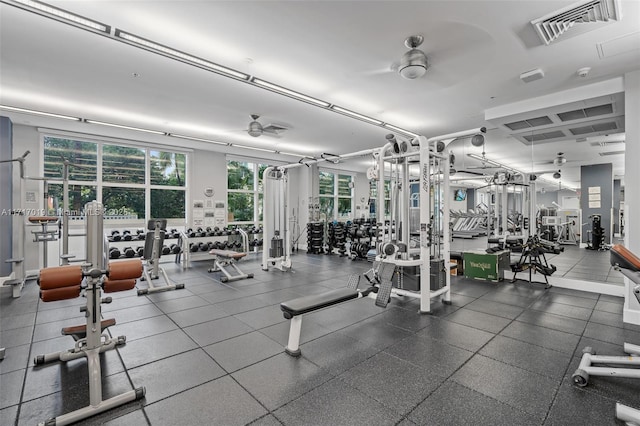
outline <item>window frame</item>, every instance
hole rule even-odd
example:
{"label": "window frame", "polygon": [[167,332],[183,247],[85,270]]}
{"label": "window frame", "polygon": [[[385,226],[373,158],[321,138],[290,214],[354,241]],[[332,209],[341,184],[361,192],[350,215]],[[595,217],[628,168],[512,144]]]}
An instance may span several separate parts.
{"label": "window frame", "polygon": [[[327,218],[327,220],[346,220],[353,219],[354,215],[355,187],[356,174],[328,168],[318,168],[318,178],[320,181],[320,174],[323,173],[333,174],[333,194],[330,195],[326,194],[321,194],[318,190],[318,197],[320,201],[323,198],[333,198],[333,213],[331,218]],[[353,185],[349,188],[350,192],[350,195],[340,195],[340,176],[345,176],[350,178],[350,181]],[[339,211],[340,200],[349,200],[350,205],[351,207],[349,213],[345,215],[341,215]]]}
{"label": "window frame", "polygon": [[[185,195],[184,218],[168,218],[168,225],[177,226],[184,226],[188,223],[190,210],[189,205],[190,196],[189,187],[192,156],[192,150],[177,149],[170,146],[158,145],[135,141],[126,141],[108,137],[90,137],[80,134],[68,133],[40,132],[40,171],[44,177],[45,145],[47,138],[72,140],[96,144],[96,180],[68,180],[69,185],[75,185],[86,186],[95,188],[96,200],[102,203],[104,188],[117,188],[144,189],[144,217],[119,219],[105,216],[104,224],[106,228],[121,226],[129,226],[146,227],[146,223],[151,217],[151,190],[173,190],[184,191]],[[105,145],[119,146],[143,150],[145,155],[144,183],[108,182],[103,182],[103,149]],[[151,184],[151,151],[167,152],[185,155],[185,165],[184,186]],[[58,177],[51,177],[48,182],[62,185],[62,176]]]}
{"label": "window frame", "polygon": [[[227,155],[225,159],[226,165],[226,186],[227,192],[226,196],[227,214],[232,213],[229,203],[229,195],[234,193],[249,194],[253,194],[253,219],[249,221],[229,220],[226,221],[228,226],[235,225],[250,225],[259,226],[263,221],[262,203],[261,198],[264,193],[264,186],[262,183],[263,177],[260,176],[260,170],[264,171],[268,167],[274,164],[267,164],[266,160],[262,159],[243,157],[231,155]],[[252,165],[253,181],[253,189],[233,189],[229,188],[229,162],[247,163]]]}

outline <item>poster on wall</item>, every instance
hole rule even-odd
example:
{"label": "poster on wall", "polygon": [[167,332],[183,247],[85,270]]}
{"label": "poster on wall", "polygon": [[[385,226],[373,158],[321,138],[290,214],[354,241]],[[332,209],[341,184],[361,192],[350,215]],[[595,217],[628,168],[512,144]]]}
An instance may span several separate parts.
{"label": "poster on wall", "polygon": [[225,201],[218,200],[215,201],[214,218],[214,226],[221,228],[226,227],[226,217],[225,219],[226,211],[226,206]]}
{"label": "poster on wall", "polygon": [[589,187],[588,189],[588,193],[591,194],[600,194],[601,192],[601,187],[599,186],[595,186],[597,187]]}
{"label": "poster on wall", "polygon": [[204,200],[194,200],[193,203],[192,213],[193,221],[193,227],[200,227],[204,225]]}
{"label": "poster on wall", "polygon": [[589,208],[601,208],[601,204],[599,200],[597,201],[589,201],[589,203],[588,204]]}

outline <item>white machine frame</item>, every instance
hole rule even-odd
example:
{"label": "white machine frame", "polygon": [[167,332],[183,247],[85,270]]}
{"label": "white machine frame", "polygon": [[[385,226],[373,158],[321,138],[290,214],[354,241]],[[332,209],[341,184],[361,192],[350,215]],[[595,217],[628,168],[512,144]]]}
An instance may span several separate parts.
{"label": "white machine frame", "polygon": [[[159,266],[159,260],[161,255],[163,235],[166,231],[166,219],[152,219],[148,221],[148,230],[154,232],[148,232],[145,238],[145,249],[144,258],[146,261],[143,271],[143,277],[140,279],[148,282],[148,288],[139,288],[137,291],[138,296],[164,291],[176,290],[185,288],[185,284],[181,283],[173,284],[162,267]],[[154,284],[153,280],[157,280],[162,278],[163,284],[159,285]],[[146,249],[149,244],[152,248],[151,254],[146,253]],[[153,244],[148,243],[149,238],[152,238]]]}
{"label": "white machine frame", "polygon": [[[262,268],[264,271],[268,271],[270,265],[282,271],[286,271],[292,268],[291,253],[291,240],[289,234],[289,219],[290,214],[289,197],[289,186],[287,168],[270,166],[265,169],[263,173],[264,194],[263,199],[263,237]],[[281,240],[283,253],[279,256],[271,256],[270,251],[275,241]]]}

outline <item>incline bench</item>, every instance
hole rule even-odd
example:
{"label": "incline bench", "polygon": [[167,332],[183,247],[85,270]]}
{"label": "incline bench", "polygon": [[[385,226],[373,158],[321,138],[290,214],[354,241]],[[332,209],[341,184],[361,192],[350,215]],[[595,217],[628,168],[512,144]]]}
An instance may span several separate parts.
{"label": "incline bench", "polygon": [[318,294],[305,296],[285,302],[281,303],[280,307],[283,312],[284,318],[291,320],[288,343],[285,349],[286,353],[292,356],[297,357],[301,355],[301,351],[299,347],[303,315],[312,312],[358,298],[366,297],[371,293],[377,293],[376,306],[386,307],[390,299],[392,284],[391,280],[395,271],[395,265],[391,263],[382,262],[379,273],[380,287],[372,286],[362,291],[358,289],[360,278],[359,274],[350,276],[347,287],[341,288]]}
{"label": "incline bench", "polygon": [[[214,267],[209,269],[208,272],[216,272],[220,271],[224,274],[220,279],[222,283],[248,278],[252,278],[254,277],[253,273],[246,274],[241,271],[237,265],[237,261],[246,256],[246,253],[220,249],[213,249],[208,252],[214,256]],[[234,269],[231,272],[226,268],[230,266]]]}

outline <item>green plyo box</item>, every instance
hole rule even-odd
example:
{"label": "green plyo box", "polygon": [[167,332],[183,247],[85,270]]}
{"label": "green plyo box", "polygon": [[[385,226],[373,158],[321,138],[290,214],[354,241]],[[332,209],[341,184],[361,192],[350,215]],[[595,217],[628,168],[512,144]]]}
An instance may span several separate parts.
{"label": "green plyo box", "polygon": [[468,278],[478,279],[492,281],[502,281],[504,278],[504,271],[509,268],[510,258],[510,251],[504,250],[493,253],[487,253],[480,251],[470,251],[464,253],[464,275]]}

